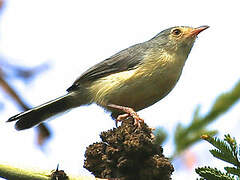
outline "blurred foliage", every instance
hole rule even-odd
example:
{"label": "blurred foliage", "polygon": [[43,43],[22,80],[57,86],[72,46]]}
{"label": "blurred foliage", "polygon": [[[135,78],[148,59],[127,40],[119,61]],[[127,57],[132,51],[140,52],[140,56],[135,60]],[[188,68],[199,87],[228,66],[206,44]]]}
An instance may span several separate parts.
{"label": "blurred foliage", "polygon": [[[11,83],[13,80],[18,79],[16,80],[21,80],[26,83],[27,83],[32,80],[38,75],[42,72],[48,69],[49,65],[48,63],[44,63],[38,66],[30,68],[17,65],[10,64],[6,59],[0,58],[0,86],[4,91],[15,103],[21,110],[25,111],[31,108],[26,102],[23,97],[22,97]],[[49,129],[44,122],[38,126],[37,127],[37,136],[36,141],[39,146],[43,146],[45,144],[46,140],[50,138],[51,134],[50,130]],[[0,108],[3,107],[3,104],[1,105]]]}
{"label": "blurred foliage", "polygon": [[155,144],[162,145],[166,140],[168,135],[166,130],[164,128],[160,127],[156,129],[156,131],[155,129],[153,133],[155,137]]}
{"label": "blurred foliage", "polygon": [[228,134],[224,136],[224,140],[221,140],[217,138],[214,138],[208,135],[203,135],[202,138],[203,139],[207,141],[215,147],[217,149],[213,149],[209,152],[215,157],[232,165],[234,166],[229,167],[225,167],[226,172],[221,172],[220,170],[206,166],[207,167],[196,168],[196,172],[201,176],[200,180],[232,180],[239,179],[240,175],[240,163],[239,159],[240,155],[239,149],[240,147],[238,147],[235,138],[233,138]]}
{"label": "blurred foliage", "polygon": [[34,67],[26,67],[11,63],[10,64],[10,60],[0,57],[0,75],[6,79],[17,79],[21,80],[25,83],[28,83],[39,75],[43,72],[49,69],[50,65],[48,62],[46,62]]}
{"label": "blurred foliage", "polygon": [[200,107],[197,107],[194,113],[193,118],[193,119],[189,125],[184,127],[185,126],[180,123],[178,124],[175,133],[174,141],[176,146],[175,151],[172,157],[173,158],[180,154],[195,143],[199,141],[202,134],[206,134],[210,136],[216,135],[217,131],[218,130],[209,130],[208,131],[207,126],[214,121],[221,115],[228,111],[240,98],[240,80],[233,89],[226,93],[224,93],[218,96],[215,101],[212,107],[206,115],[199,115]]}

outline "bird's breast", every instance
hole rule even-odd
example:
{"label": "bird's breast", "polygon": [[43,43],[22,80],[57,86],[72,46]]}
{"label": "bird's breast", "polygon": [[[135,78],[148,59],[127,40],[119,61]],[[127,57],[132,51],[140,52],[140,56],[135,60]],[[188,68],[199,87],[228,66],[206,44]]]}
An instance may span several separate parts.
{"label": "bird's breast", "polygon": [[179,78],[183,67],[177,67],[172,63],[159,60],[155,60],[153,63],[147,62],[135,69],[121,72],[109,75],[105,77],[101,78],[93,83],[89,89],[92,95],[92,101],[106,108],[107,108],[107,104],[114,104],[133,108],[137,111],[147,107],[155,103],[164,97],[172,90]]}

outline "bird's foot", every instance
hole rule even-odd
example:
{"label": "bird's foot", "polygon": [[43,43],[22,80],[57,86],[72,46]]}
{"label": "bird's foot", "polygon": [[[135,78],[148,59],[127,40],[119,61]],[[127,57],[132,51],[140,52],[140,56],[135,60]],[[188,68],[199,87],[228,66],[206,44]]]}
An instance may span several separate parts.
{"label": "bird's foot", "polygon": [[134,119],[134,125],[138,125],[136,126],[140,127],[142,122],[143,124],[144,122],[145,121],[141,118],[139,116],[132,108],[121,106],[113,104],[109,104],[108,106],[112,108],[118,109],[126,113],[126,114],[119,115],[116,120],[116,126],[118,122],[121,122],[126,119],[130,117]]}

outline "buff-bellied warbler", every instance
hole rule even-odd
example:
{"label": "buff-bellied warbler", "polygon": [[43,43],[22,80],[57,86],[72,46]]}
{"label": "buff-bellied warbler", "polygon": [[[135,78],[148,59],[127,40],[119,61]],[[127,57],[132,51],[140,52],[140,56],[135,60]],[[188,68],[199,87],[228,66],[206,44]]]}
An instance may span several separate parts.
{"label": "buff-bellied warbler", "polygon": [[134,118],[136,122],[143,121],[135,112],[150,106],[162,99],[172,90],[180,77],[184,65],[198,34],[202,31],[208,28],[208,26],[203,26],[196,28],[182,26],[178,26],[164,30],[148,41],[134,45],[121,51],[116,54],[92,67],[82,74],[67,91],[68,93],[63,96],[31,109],[11,117],[7,122],[17,121],[15,127],[18,131],[32,127],[57,114],[78,106],[95,103],[107,110],[111,112],[111,116],[118,121],[122,120],[130,116]]}

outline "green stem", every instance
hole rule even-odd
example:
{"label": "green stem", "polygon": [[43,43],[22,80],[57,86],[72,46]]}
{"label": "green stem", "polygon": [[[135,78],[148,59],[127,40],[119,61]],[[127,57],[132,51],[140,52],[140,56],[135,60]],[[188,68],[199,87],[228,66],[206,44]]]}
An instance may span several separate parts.
{"label": "green stem", "polygon": [[30,180],[28,179],[37,180],[50,180],[50,177],[46,175],[35,172],[29,171],[30,170],[25,170],[18,168],[13,167],[6,165],[1,165],[0,163],[0,177],[7,178],[5,179],[18,180]]}
{"label": "green stem", "polygon": [[[50,173],[51,175],[51,172],[47,173],[48,172],[38,172],[30,170],[13,167],[8,165],[4,165],[0,164],[0,177],[10,180],[51,180]],[[80,177],[69,177],[69,180],[100,180],[100,179],[92,177],[82,176]],[[103,180],[102,178],[101,180]]]}

